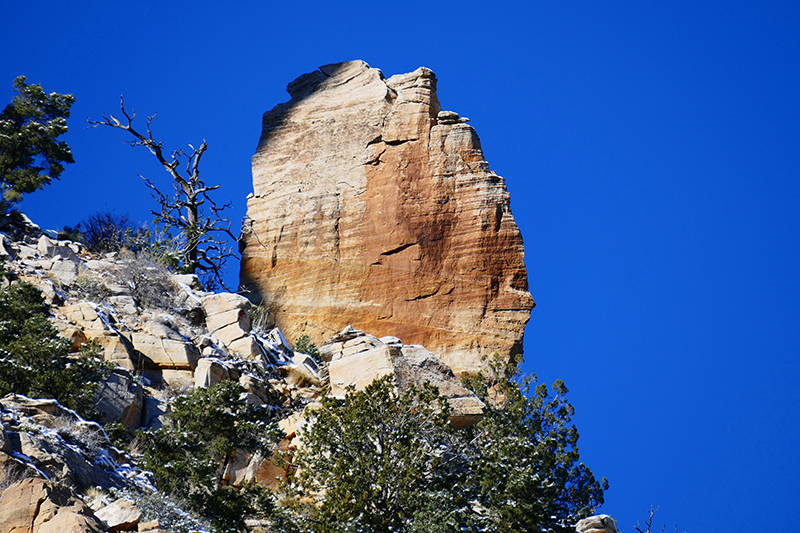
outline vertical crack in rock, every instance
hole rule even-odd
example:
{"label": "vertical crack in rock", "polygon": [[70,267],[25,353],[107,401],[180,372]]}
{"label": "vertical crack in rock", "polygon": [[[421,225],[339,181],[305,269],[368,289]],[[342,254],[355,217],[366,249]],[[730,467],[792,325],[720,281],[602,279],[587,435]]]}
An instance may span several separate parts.
{"label": "vertical crack in rock", "polygon": [[[324,66],[291,82],[287,88],[292,99],[264,113],[262,133],[253,162],[254,193],[248,200],[248,216],[252,221],[252,231],[243,235],[241,284],[269,307],[277,309],[276,323],[290,339],[305,334],[322,341],[350,324],[360,329],[401,338],[405,344],[424,344],[458,372],[482,368],[481,357],[499,353],[507,358],[521,352],[523,332],[534,303],[528,291],[522,238],[510,212],[510,199],[503,180],[488,168],[476,130],[455,112],[442,110],[436,92],[437,79],[427,68],[387,78],[361,60]],[[258,241],[275,243],[268,251]]]}

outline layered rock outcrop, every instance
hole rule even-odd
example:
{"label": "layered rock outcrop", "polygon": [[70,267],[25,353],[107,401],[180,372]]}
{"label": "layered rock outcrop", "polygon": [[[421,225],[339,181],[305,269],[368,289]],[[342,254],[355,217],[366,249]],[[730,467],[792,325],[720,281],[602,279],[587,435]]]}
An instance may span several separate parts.
{"label": "layered rock outcrop", "polygon": [[320,347],[320,356],[329,363],[330,394],[337,396],[344,396],[348,387],[352,386],[357,390],[362,390],[376,379],[393,374],[400,391],[412,385],[420,387],[427,383],[437,387],[439,393],[449,402],[451,425],[455,428],[462,428],[479,422],[484,416],[484,404],[470,391],[464,388],[451,369],[432,353],[419,345],[405,346],[395,337],[384,337],[379,339],[349,326]]}
{"label": "layered rock outcrop", "polygon": [[42,479],[25,479],[11,485],[0,497],[0,531],[6,532],[55,533],[63,532],[86,533],[101,533],[107,530],[102,523],[94,516],[89,508],[68,488],[51,481]]}
{"label": "layered rock outcrop", "polygon": [[291,100],[264,114],[262,135],[253,162],[254,194],[248,198],[248,218],[243,228],[241,281],[253,299],[260,300],[289,339],[305,334],[320,342],[350,324],[360,329],[401,338],[405,344],[424,344],[458,372],[482,367],[481,358],[497,352],[506,357],[521,352],[523,331],[534,303],[528,291],[522,239],[512,215],[504,180],[488,168],[476,131],[454,112],[442,111],[436,93],[436,76],[427,68],[385,79],[381,73],[360,60],[321,67],[288,85]]}

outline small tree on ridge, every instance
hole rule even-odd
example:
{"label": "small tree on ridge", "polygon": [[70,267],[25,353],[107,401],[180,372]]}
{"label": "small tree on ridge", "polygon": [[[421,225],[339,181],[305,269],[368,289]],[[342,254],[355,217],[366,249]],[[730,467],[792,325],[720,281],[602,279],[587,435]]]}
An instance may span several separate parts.
{"label": "small tree on ridge", "polygon": [[[230,204],[218,205],[208,193],[218,189],[220,185],[208,186],[200,176],[200,162],[208,147],[205,141],[197,148],[189,144],[190,151],[175,150],[169,156],[165,155],[162,143],[153,137],[151,126],[154,115],[148,117],[144,134],[134,128],[135,111],[127,112],[122,96],[120,106],[124,121],[112,115],[103,115],[103,120],[97,121],[89,120],[90,127],[108,126],[129,132],[136,139],[128,142],[132,146],[146,146],[173,179],[174,193],[170,197],[161,192],[152,181],[140,175],[160,205],[160,211],[152,211],[157,221],[180,232],[184,240],[181,251],[182,261],[181,269],[188,273],[202,273],[224,286],[222,279],[222,269],[227,258],[235,255],[231,247],[217,237],[221,233],[237,241],[230,229],[230,221],[221,214]],[[180,170],[184,159],[186,163],[185,169]],[[203,214],[204,206],[211,214]]]}

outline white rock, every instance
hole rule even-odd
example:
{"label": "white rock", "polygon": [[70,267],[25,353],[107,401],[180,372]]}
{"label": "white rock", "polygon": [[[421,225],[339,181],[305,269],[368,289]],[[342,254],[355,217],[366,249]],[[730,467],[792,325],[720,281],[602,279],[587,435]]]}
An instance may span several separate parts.
{"label": "white rock", "polygon": [[194,374],[194,382],[196,387],[208,387],[218,383],[225,379],[229,379],[229,369],[222,361],[216,358],[211,357],[199,359]]}
{"label": "white rock", "polygon": [[615,525],[616,521],[608,515],[594,515],[579,521],[575,526],[576,533],[619,533]]}
{"label": "white rock", "polygon": [[117,500],[110,505],[102,508],[95,512],[95,516],[104,522],[111,532],[133,530],[142,518],[142,514],[133,502],[126,499],[122,498]]}

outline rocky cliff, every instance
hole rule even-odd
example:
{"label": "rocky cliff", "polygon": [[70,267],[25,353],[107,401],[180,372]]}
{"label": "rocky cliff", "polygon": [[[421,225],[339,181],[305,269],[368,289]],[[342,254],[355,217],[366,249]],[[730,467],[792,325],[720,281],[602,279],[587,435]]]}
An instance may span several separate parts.
{"label": "rocky cliff", "polygon": [[[23,281],[40,289],[53,315],[48,318],[69,344],[70,360],[95,356],[80,351],[87,342],[94,343],[98,356],[117,366],[95,389],[93,407],[102,423],[118,423],[129,430],[162,428],[175,400],[193,389],[211,386],[226,380],[237,381],[247,404],[269,408],[284,436],[277,449],[290,453],[300,447],[307,413],[315,411],[322,391],[341,397],[349,385],[362,390],[375,378],[393,374],[399,389],[431,383],[449,403],[450,425],[459,428],[477,423],[484,416],[484,404],[458,380],[450,368],[422,346],[405,345],[395,337],[378,338],[348,326],[320,346],[321,361],[292,349],[278,329],[265,330],[253,321],[251,301],[239,294],[206,292],[195,275],[175,275],[146,255],[129,252],[91,253],[82,243],[59,239],[55,232],[45,232],[18,212],[0,219],[0,294]],[[42,533],[61,530],[78,532],[187,530],[191,528],[163,528],[151,520],[155,516],[178,520],[182,511],[157,498],[149,476],[137,468],[138,455],[114,448],[102,427],[79,416],[53,399],[30,398],[14,392],[0,396],[0,533],[23,531]],[[278,481],[291,473],[288,466],[278,466],[268,454],[238,451],[220,475],[226,484],[237,487],[253,482],[278,490]],[[125,498],[88,497],[93,486]]]}
{"label": "rocky cliff", "polygon": [[513,218],[504,180],[488,168],[476,131],[455,113],[440,110],[434,73],[425,68],[387,79],[361,60],[320,67],[288,84],[291,100],[264,114],[262,135],[253,162],[254,194],[248,198],[248,218],[243,227],[241,281],[252,299],[259,300],[271,311],[277,325],[292,339],[304,334],[322,340],[350,325],[381,335],[399,337],[405,344],[424,344],[457,371],[479,369],[482,357],[498,352],[507,357],[521,352],[523,332],[534,304],[528,290],[521,235]]}

